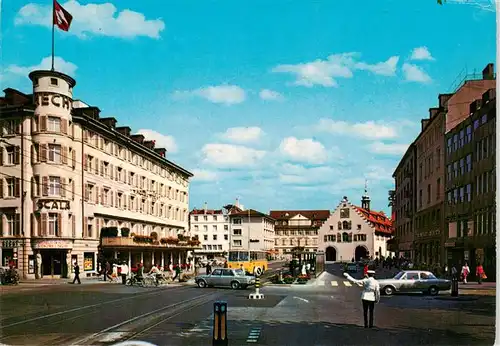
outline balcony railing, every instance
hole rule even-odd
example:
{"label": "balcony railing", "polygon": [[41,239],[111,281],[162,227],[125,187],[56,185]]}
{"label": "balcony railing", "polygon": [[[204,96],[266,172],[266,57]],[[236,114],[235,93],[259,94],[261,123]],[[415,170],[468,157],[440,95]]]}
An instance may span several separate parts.
{"label": "balcony railing", "polygon": [[103,237],[101,240],[101,246],[106,247],[141,247],[154,248],[177,249],[200,249],[201,247],[198,242],[198,245],[189,241],[179,241],[175,244],[171,244],[158,241],[147,242],[143,241],[136,241],[131,237]]}

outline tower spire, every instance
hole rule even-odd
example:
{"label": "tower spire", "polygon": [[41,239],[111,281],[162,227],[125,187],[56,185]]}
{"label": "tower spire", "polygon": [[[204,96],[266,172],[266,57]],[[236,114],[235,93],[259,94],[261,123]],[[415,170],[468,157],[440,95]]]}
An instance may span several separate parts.
{"label": "tower spire", "polygon": [[364,194],[362,197],[361,202],[361,207],[364,209],[369,211],[370,209],[370,198],[368,194],[367,187],[367,179],[365,179]]}

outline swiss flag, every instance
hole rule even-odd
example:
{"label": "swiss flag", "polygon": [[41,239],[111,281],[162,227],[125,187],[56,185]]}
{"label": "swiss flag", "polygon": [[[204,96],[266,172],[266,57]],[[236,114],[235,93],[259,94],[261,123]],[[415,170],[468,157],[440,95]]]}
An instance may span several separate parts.
{"label": "swiss flag", "polygon": [[54,0],[53,7],[53,25],[57,25],[60,29],[64,31],[68,31],[70,27],[73,18],[71,14],[67,11],[55,0]]}

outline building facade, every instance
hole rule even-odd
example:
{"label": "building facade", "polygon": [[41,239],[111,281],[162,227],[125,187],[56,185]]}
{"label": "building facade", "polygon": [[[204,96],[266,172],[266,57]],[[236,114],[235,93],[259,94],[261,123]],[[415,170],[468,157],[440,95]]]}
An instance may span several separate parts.
{"label": "building facade", "polygon": [[299,247],[308,252],[316,252],[318,247],[318,231],[321,226],[328,218],[330,214],[330,210],[270,210],[270,216],[275,220],[275,250],[278,255],[292,255],[292,249]]}
{"label": "building facade", "polygon": [[416,175],[417,170],[416,147],[412,142],[408,148],[402,159],[394,172],[393,176],[395,183],[395,188],[392,203],[394,218],[393,216],[394,237],[392,241],[394,245],[394,251],[398,257],[404,257],[410,259],[414,259],[414,251],[413,247],[414,237],[414,225],[413,221],[415,216],[417,204]]}
{"label": "building facade", "polygon": [[229,248],[230,225],[229,214],[243,211],[237,200],[236,205],[228,205],[221,209],[209,209],[206,202],[203,209],[193,209],[190,213],[190,231],[191,235],[197,237],[201,243],[201,248],[195,251],[195,255],[205,256],[210,259],[227,255]]}
{"label": "building facade", "polygon": [[230,226],[229,251],[244,250],[248,250],[253,251],[258,250],[272,253],[274,249],[275,237],[275,220],[268,215],[252,209],[242,211],[229,214]]}
{"label": "building facade", "polygon": [[61,73],[52,71],[35,71],[29,74],[33,84],[33,93],[28,95],[8,88],[2,101],[0,117],[2,132],[0,147],[1,180],[0,188],[1,234],[1,256],[3,265],[8,258],[15,258],[18,269],[24,277],[66,277],[75,261],[79,262],[83,276],[96,274],[98,257],[119,258],[132,266],[141,261],[148,265],[187,262],[187,252],[196,247],[197,242],[188,237],[188,222],[189,180],[191,173],[167,159],[165,148],[155,148],[154,142],[146,140],[143,135],[131,135],[129,126],[116,127],[116,118],[100,118],[98,108],[73,100],[74,79]]}
{"label": "building facade", "polygon": [[496,211],[495,207],[496,187],[496,89],[489,89],[481,97],[470,104],[469,112],[470,116],[450,130],[446,135],[446,192],[447,200],[445,211],[447,230],[445,245],[448,265],[462,265],[466,261],[473,270],[481,262],[489,278],[494,280],[496,276]]}
{"label": "building facade", "polygon": [[386,257],[394,255],[387,248],[387,241],[391,239],[393,232],[393,228],[392,221],[382,212],[377,212],[370,209],[370,198],[365,194],[362,199],[361,207],[351,204],[346,196],[331,214],[323,225],[319,229],[319,244],[318,249],[325,252],[326,261],[333,262],[349,262],[353,259],[357,261],[364,259]]}

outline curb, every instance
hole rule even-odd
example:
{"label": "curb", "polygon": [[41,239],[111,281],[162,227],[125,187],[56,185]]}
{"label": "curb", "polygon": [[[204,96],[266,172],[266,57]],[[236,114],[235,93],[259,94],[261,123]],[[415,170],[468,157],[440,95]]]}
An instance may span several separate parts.
{"label": "curb", "polygon": [[449,297],[444,296],[442,297],[435,297],[430,299],[449,301],[475,301],[479,299],[478,297],[455,297],[447,296]]}

